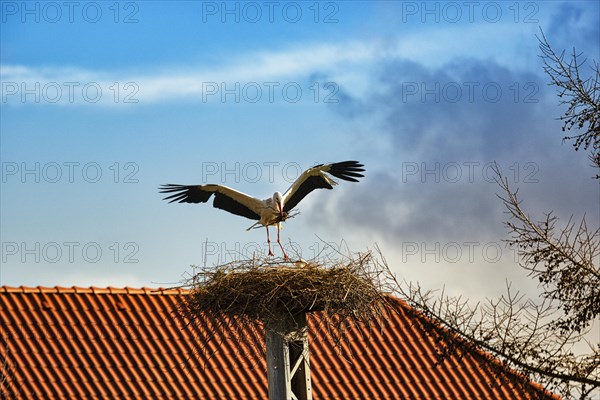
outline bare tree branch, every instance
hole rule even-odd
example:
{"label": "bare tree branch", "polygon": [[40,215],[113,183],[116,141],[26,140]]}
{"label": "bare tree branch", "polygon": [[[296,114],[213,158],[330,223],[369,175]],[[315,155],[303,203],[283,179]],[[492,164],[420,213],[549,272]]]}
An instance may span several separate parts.
{"label": "bare tree branch", "polygon": [[[503,363],[504,368],[497,373],[506,373],[509,369],[519,371],[533,380],[541,383],[550,391],[558,393],[567,398],[578,396],[581,400],[586,398],[586,394],[600,387],[600,377],[597,372],[600,365],[600,348],[593,349],[593,354],[578,356],[574,355],[573,348],[587,332],[580,333],[570,332],[563,333],[552,328],[552,318],[558,309],[547,299],[540,304],[524,299],[524,295],[513,291],[507,282],[507,294],[499,299],[488,299],[483,303],[478,303],[473,307],[459,297],[446,296],[443,291],[438,297],[431,291],[423,292],[419,285],[405,282],[396,282],[400,294],[409,304],[465,341],[466,348],[478,348],[492,354]],[[447,347],[438,349],[440,362],[461,353],[464,349]]]}
{"label": "bare tree branch", "polygon": [[554,326],[564,331],[574,330],[580,332],[589,326],[592,321],[600,316],[600,268],[597,262],[600,252],[600,228],[590,232],[584,216],[578,225],[570,218],[565,227],[557,231],[556,226],[557,219],[552,212],[546,214],[542,221],[534,222],[521,207],[521,203],[517,196],[517,192],[510,189],[507,179],[502,177],[497,165],[494,170],[498,184],[504,192],[504,196],[497,196],[503,201],[510,218],[505,224],[511,236],[506,242],[518,250],[521,267],[528,271],[530,276],[538,280],[543,290],[542,294],[546,299],[558,301],[565,316],[554,320]]}
{"label": "bare tree branch", "polygon": [[[537,36],[544,64],[544,70],[551,80],[550,85],[556,86],[560,100],[560,104],[568,105],[567,111],[560,118],[563,122],[563,132],[570,131],[574,128],[578,130],[583,129],[583,133],[572,135],[566,135],[562,140],[573,140],[574,150],[578,150],[582,147],[586,150],[591,147],[590,159],[594,167],[600,168],[600,68],[596,60],[591,68],[592,75],[584,79],[581,76],[581,71],[587,60],[579,61],[582,54],[573,49],[570,61],[565,61],[565,51],[558,54],[554,51],[541,30],[541,36]],[[600,174],[596,174],[595,178],[600,180]]]}

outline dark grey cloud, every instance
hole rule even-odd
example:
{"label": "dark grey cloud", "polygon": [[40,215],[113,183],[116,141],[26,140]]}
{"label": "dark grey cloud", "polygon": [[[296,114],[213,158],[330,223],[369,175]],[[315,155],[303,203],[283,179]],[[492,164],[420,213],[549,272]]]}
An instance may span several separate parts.
{"label": "dark grey cloud", "polygon": [[394,172],[370,174],[360,184],[347,189],[348,196],[340,196],[334,206],[326,208],[316,208],[310,212],[313,223],[327,223],[332,227],[342,227],[371,234],[390,241],[472,241],[491,237],[503,230],[497,219],[503,214],[499,204],[495,198],[495,188],[493,184],[484,182],[476,184],[462,183],[443,183],[423,182],[403,183]]}
{"label": "dark grey cloud", "polygon": [[540,100],[546,85],[533,74],[515,72],[490,61],[459,59],[439,69],[431,70],[413,62],[399,61],[386,66],[383,70],[379,81],[385,92],[372,99],[387,109],[387,130],[393,138],[396,146],[418,153],[419,157],[434,160],[456,160],[465,156],[489,159],[500,156],[506,151],[514,151],[515,140],[527,144],[532,124],[523,124],[541,116]]}
{"label": "dark grey cloud", "polygon": [[[350,196],[339,196],[335,206],[311,211],[313,221],[370,233],[391,242],[414,241],[478,241],[505,237],[503,207],[496,195],[500,190],[492,180],[491,162],[497,162],[513,186],[520,188],[532,210],[541,212],[553,209],[566,212],[565,218],[586,208],[594,214],[593,200],[597,195],[597,188],[587,179],[590,172],[584,158],[561,145],[558,100],[541,75],[517,71],[490,61],[458,59],[435,70],[410,61],[396,60],[381,67],[379,75],[373,78],[373,95],[358,99],[344,93],[341,113],[344,117],[358,119],[375,111],[381,116],[380,124],[391,145],[384,164],[381,160],[375,171],[367,165],[367,176],[360,184],[347,189]],[[573,193],[580,193],[585,201],[573,204]],[[365,154],[365,158],[378,162],[378,155]],[[532,55],[534,61],[539,62],[536,55]]]}

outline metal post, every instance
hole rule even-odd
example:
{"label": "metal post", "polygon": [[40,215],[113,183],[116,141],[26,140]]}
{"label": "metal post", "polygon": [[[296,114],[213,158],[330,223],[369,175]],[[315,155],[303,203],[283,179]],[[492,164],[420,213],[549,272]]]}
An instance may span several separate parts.
{"label": "metal post", "polygon": [[306,314],[302,313],[283,321],[277,321],[275,326],[266,326],[266,349],[268,376],[268,392],[270,400],[312,400],[307,329]]}

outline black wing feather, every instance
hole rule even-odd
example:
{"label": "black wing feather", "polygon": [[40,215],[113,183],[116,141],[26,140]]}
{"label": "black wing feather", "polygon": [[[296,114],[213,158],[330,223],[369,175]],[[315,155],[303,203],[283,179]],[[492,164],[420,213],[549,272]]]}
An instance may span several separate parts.
{"label": "black wing feather", "polygon": [[344,180],[354,182],[358,182],[356,178],[360,178],[365,176],[360,172],[365,172],[364,165],[356,161],[347,161],[331,164],[329,171],[326,171],[335,177]]}
{"label": "black wing feather", "polygon": [[207,202],[214,192],[210,191],[202,190],[202,186],[194,185],[164,184],[159,188],[161,193],[171,193],[171,195],[164,198],[163,200],[170,200],[169,203],[175,202],[184,203],[203,203]]}

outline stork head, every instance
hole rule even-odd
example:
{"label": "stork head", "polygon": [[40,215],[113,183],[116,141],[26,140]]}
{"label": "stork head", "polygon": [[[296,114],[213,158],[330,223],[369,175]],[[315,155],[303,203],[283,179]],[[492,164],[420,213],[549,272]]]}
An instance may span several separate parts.
{"label": "stork head", "polygon": [[275,206],[281,217],[283,217],[284,214],[282,201],[282,196],[280,192],[275,192],[273,195],[272,200],[273,198],[273,203]]}

